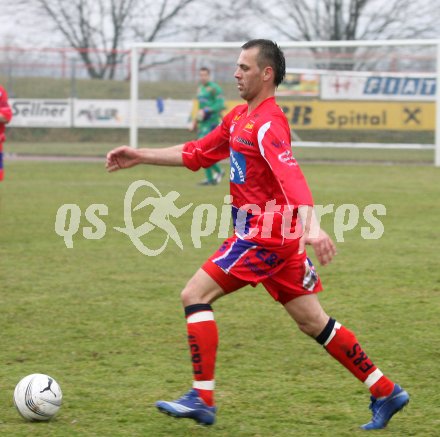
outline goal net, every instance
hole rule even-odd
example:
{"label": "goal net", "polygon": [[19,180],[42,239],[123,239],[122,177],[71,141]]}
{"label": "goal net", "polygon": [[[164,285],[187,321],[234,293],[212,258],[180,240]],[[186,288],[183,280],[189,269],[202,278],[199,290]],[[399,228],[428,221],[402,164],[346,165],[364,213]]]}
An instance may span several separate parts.
{"label": "goal net", "polygon": [[[279,42],[286,58],[287,77],[277,90],[277,100],[288,118],[292,132],[292,142],[297,158],[307,160],[352,160],[406,162],[433,162],[440,167],[440,118],[435,109],[440,97],[437,85],[440,72],[440,40],[407,40],[403,41],[296,42]],[[235,105],[241,103],[235,83],[234,72],[242,43],[147,43],[132,45],[131,57],[130,143],[132,147],[170,145],[196,138],[189,128],[197,108],[196,94],[200,67],[209,67],[211,78],[221,86],[225,96],[226,112]]]}

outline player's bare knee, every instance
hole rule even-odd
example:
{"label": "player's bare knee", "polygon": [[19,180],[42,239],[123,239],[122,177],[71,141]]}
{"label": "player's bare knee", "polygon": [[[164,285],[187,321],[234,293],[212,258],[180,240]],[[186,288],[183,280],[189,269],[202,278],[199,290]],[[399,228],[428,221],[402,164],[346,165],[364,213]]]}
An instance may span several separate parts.
{"label": "player's bare knee", "polygon": [[307,318],[299,320],[295,320],[300,330],[307,335],[316,338],[322,331],[325,327],[329,318],[323,311],[316,314],[311,315]]}
{"label": "player's bare knee", "polygon": [[185,306],[202,303],[210,303],[210,299],[209,294],[199,282],[196,278],[192,277],[188,282],[184,288],[181,293],[181,299],[183,306]]}
{"label": "player's bare knee", "polygon": [[197,303],[203,303],[198,300],[199,298],[197,294],[195,289],[193,287],[189,286],[189,282],[182,291],[180,297],[181,297],[181,301],[184,307],[190,305]]}
{"label": "player's bare knee", "polygon": [[296,321],[297,325],[301,332],[302,332],[307,335],[312,337],[316,336],[317,334],[315,335],[315,331],[316,329],[314,325],[311,321]]}
{"label": "player's bare knee", "polygon": [[211,279],[204,271],[200,269],[194,275],[187,283],[181,293],[181,299],[183,306],[205,303],[210,304],[212,303],[224,294],[224,293],[220,286]]}
{"label": "player's bare knee", "polygon": [[322,309],[317,307],[315,310],[311,310],[300,315],[296,314],[295,315],[294,319],[297,324],[298,328],[305,334],[314,338],[320,334],[325,327],[327,323],[329,318],[326,314]]}

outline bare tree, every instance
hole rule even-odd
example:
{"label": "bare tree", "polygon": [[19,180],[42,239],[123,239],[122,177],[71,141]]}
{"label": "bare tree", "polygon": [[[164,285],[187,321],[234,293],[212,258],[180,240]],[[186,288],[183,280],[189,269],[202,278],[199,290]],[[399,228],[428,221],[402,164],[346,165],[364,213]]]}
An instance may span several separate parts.
{"label": "bare tree", "polygon": [[249,20],[252,16],[248,6],[248,0],[210,0],[209,2],[205,2],[202,9],[199,3],[195,4],[185,12],[188,24],[187,33],[193,41],[245,41],[252,38],[252,31],[255,30],[255,26],[250,24]]}
{"label": "bare tree", "polygon": [[91,78],[114,78],[117,66],[128,53],[122,49],[128,41],[153,41],[160,37],[168,37],[176,33],[182,27],[178,25],[170,26],[173,22],[184,9],[197,0],[71,0],[67,1],[53,0],[17,0],[18,4],[25,5],[28,11],[31,7],[35,15],[41,17],[48,17],[52,23],[54,31],[61,33],[68,45],[77,51]]}
{"label": "bare tree", "polygon": [[[330,40],[330,41],[395,39],[439,37],[438,25],[439,13],[438,8],[434,8],[429,0],[421,0],[417,2],[410,0],[267,0],[250,0],[250,6],[259,19],[267,23],[281,36],[294,41]],[[331,49],[333,54],[350,55],[355,52],[356,48]],[[346,65],[343,68],[351,68],[354,66]],[[315,49],[315,55],[320,51]],[[332,69],[332,64],[326,66]]]}
{"label": "bare tree", "polygon": [[[150,0],[141,1],[143,8],[149,8],[151,25],[146,27],[144,22],[133,26],[133,32],[136,40],[144,42],[153,42],[160,35],[167,38],[174,37],[187,27],[183,24],[177,24],[171,28],[166,25],[170,22],[185,10],[190,4],[196,2],[193,0],[182,0],[171,2],[164,0],[161,2],[154,2],[157,9],[152,8]],[[176,57],[171,57],[153,64],[145,65],[145,60],[149,51],[143,51],[139,58],[139,64],[141,69],[147,69],[157,64],[171,62],[177,59]]]}
{"label": "bare tree", "polygon": [[250,0],[251,7],[258,15],[259,19],[267,22],[282,35],[291,40],[351,40],[374,39],[395,39],[438,36],[438,8],[433,8],[432,3],[428,1],[398,0],[381,1],[377,0]]}

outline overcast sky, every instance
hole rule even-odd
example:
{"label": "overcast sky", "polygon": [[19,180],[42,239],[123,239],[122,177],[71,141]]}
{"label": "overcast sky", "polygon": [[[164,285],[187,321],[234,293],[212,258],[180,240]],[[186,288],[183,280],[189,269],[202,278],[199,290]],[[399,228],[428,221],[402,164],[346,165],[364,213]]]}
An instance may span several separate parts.
{"label": "overcast sky", "polygon": [[[53,26],[48,19],[43,21],[37,17],[32,16],[26,9],[21,13],[17,11],[14,1],[8,0],[0,0],[0,47],[10,46],[31,47],[64,47],[69,46],[59,33],[53,31]],[[261,37],[274,39],[278,41],[286,40],[285,36],[280,38],[275,32],[270,33],[270,27],[260,23],[259,26],[254,26],[253,34],[258,27],[259,35],[252,35],[252,37]],[[417,0],[415,3],[418,7],[428,3],[432,15],[440,17],[440,0]],[[200,3],[196,6],[197,14],[191,12],[190,17],[197,15],[195,18],[199,23],[200,18],[208,8],[207,3],[200,9]],[[376,10],[386,9],[390,4],[390,0],[373,0],[377,6]],[[438,33],[432,37],[440,38],[440,26],[438,26]],[[232,28],[239,28],[241,24],[237,23],[234,27],[234,22],[228,21],[233,24]],[[309,0],[315,4],[320,0]],[[189,35],[188,42],[193,39]]]}

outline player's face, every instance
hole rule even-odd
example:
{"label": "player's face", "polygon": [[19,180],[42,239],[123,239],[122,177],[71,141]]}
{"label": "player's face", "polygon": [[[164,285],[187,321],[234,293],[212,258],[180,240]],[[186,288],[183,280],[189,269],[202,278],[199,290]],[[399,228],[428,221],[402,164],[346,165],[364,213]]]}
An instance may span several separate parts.
{"label": "player's face", "polygon": [[200,70],[199,74],[199,78],[200,82],[202,85],[206,85],[209,81],[210,79],[210,75],[208,71],[204,70]]}
{"label": "player's face", "polygon": [[237,62],[237,68],[234,74],[234,76],[237,81],[237,86],[240,95],[245,101],[250,101],[256,97],[261,91],[264,84],[264,70],[260,69],[257,62],[257,58],[259,51],[259,47],[254,47],[246,50],[242,50]]}

